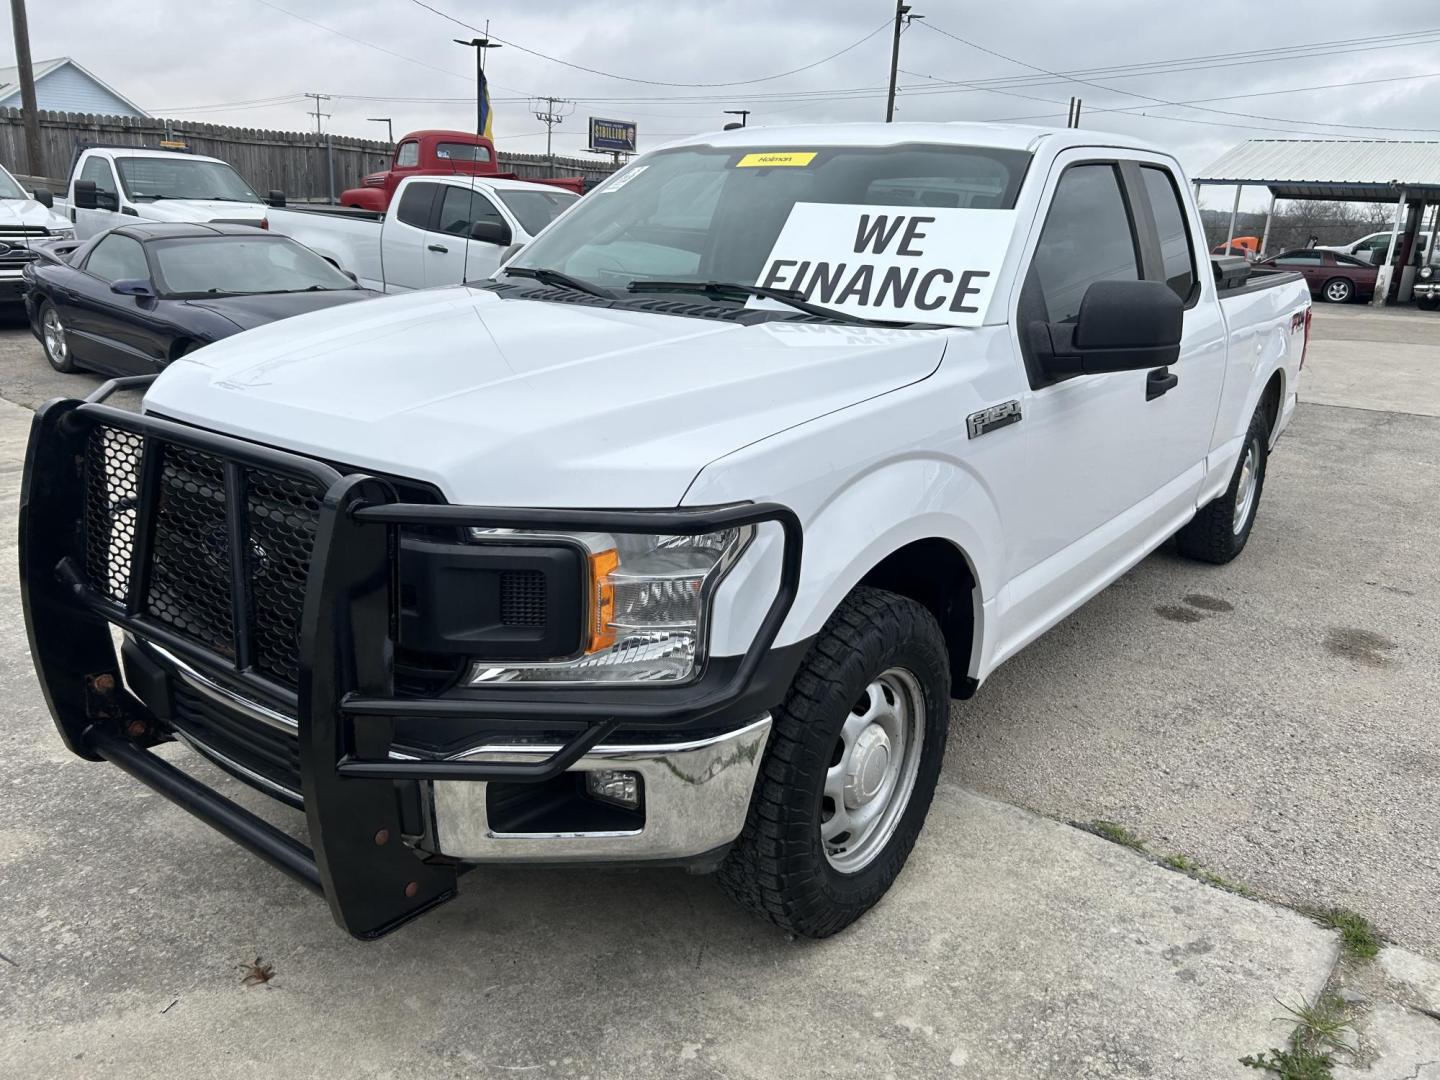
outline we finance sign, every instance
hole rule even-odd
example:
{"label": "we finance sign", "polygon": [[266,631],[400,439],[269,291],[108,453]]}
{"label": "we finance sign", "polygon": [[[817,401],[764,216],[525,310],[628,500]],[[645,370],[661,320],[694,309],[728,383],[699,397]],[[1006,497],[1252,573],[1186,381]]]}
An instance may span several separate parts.
{"label": "we finance sign", "polygon": [[979,326],[984,320],[1016,221],[1014,210],[796,203],[776,240],[757,285],[798,291],[807,301],[870,319],[963,326]]}

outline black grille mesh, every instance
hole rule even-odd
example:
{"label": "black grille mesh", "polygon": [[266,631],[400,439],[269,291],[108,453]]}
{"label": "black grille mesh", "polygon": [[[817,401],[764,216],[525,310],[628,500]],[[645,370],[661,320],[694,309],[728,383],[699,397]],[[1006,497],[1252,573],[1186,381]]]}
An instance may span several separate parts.
{"label": "black grille mesh", "polygon": [[501,576],[501,622],[507,626],[544,626],[546,622],[546,610],[547,588],[544,574],[534,570],[504,571]]}
{"label": "black grille mesh", "polygon": [[137,435],[119,429],[91,428],[87,450],[86,571],[92,586],[114,601],[123,603],[128,592],[137,507],[142,439]]}
{"label": "black grille mesh", "polygon": [[[130,577],[143,454],[162,454],[152,523],[151,549],[145,593],[136,606],[156,621],[228,659],[236,656],[225,462],[216,456],[176,444],[151,441],[149,450],[139,435],[103,426],[92,429],[87,448],[86,571],[93,586],[115,603],[134,602]],[[297,681],[301,611],[323,493],[313,481],[247,466],[238,471],[244,485],[246,611],[251,627],[252,664],[257,671],[293,687]]]}
{"label": "black grille mesh", "polygon": [[165,447],[153,537],[153,549],[144,609],[156,619],[225,656],[234,657],[229,555],[223,463],[211,455],[171,444]]}
{"label": "black grille mesh", "polygon": [[255,666],[291,685],[298,681],[299,633],[307,575],[314,546],[321,503],[320,493],[307,483],[294,478],[247,469],[246,478],[249,573]]}

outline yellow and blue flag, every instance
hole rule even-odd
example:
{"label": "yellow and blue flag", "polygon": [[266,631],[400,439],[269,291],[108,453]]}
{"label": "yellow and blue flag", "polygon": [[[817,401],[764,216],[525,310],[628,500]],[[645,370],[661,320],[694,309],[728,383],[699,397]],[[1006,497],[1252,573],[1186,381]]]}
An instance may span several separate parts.
{"label": "yellow and blue flag", "polygon": [[492,112],[488,84],[482,69],[478,74],[479,82],[478,94],[480,105],[480,134],[486,138],[493,139],[492,126]]}

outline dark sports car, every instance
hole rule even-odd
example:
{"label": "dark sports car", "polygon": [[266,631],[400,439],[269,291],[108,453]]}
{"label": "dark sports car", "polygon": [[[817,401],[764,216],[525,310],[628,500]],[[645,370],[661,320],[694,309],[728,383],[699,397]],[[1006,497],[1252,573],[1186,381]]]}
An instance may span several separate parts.
{"label": "dark sports car", "polygon": [[27,314],[50,364],[62,373],[85,369],[108,374],[150,374],[195,348],[271,321],[380,295],[357,284],[328,261],[292,239],[242,225],[147,223],[120,226],[81,244],[61,243],[44,250],[25,270]]}
{"label": "dark sports car", "polygon": [[1378,268],[1346,254],[1320,249],[1302,249],[1285,252],[1258,262],[1256,266],[1300,272],[1305,279],[1312,295],[1333,303],[1345,303],[1353,300],[1368,301],[1373,297],[1377,282]]}

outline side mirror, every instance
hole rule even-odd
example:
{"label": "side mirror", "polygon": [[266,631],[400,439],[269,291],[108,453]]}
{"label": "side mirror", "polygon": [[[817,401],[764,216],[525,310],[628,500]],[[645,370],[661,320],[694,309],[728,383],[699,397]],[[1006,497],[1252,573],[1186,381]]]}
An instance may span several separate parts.
{"label": "side mirror", "polygon": [[53,208],[54,202],[54,195],[49,189],[43,188],[35,188],[32,194],[35,200],[43,206],[47,208]]}
{"label": "side mirror", "polygon": [[348,270],[342,269],[341,272],[354,283],[358,285],[358,277],[355,272]]}
{"label": "side mirror", "polygon": [[83,180],[76,180],[73,184],[72,192],[74,206],[78,209],[84,209],[91,210],[98,209],[98,202],[96,185],[93,181]]}
{"label": "side mirror", "polygon": [[504,246],[510,245],[513,240],[512,232],[509,226],[503,222],[487,221],[478,221],[472,224],[469,239]]}
{"label": "side mirror", "polygon": [[275,189],[271,189],[267,195],[266,203],[270,206],[276,208],[284,208],[286,205],[286,196],[284,190]]}
{"label": "side mirror", "polygon": [[502,266],[520,252],[526,246],[522,243],[513,243],[500,255],[500,263]]}
{"label": "side mirror", "polygon": [[150,283],[144,279],[119,279],[111,283],[110,288],[112,293],[140,298],[153,297],[154,293]]}
{"label": "side mirror", "polygon": [[1183,302],[1165,283],[1154,281],[1103,281],[1092,284],[1085,292],[1075,323],[1032,322],[1028,328],[1032,348],[1043,373],[1051,380],[1076,375],[1157,368],[1177,362],[1183,327]]}

